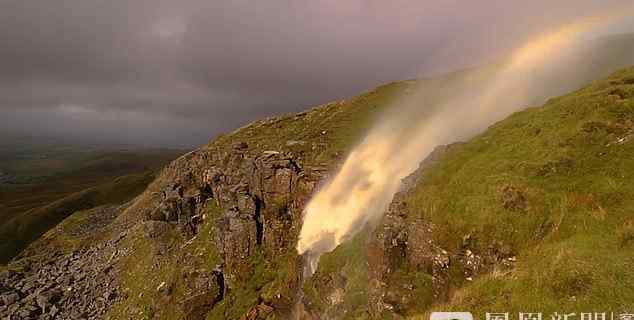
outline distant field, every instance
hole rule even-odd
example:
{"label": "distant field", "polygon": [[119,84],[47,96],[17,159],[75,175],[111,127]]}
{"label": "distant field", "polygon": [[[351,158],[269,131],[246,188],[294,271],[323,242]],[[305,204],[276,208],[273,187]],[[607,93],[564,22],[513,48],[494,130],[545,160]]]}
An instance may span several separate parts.
{"label": "distant field", "polygon": [[[80,175],[92,174],[91,169],[105,170],[109,173],[128,172],[131,167],[138,168],[143,166],[152,167],[162,163],[166,158],[172,158],[176,155],[183,154],[183,150],[111,147],[71,144],[53,140],[47,142],[45,138],[36,138],[14,137],[8,139],[0,134],[4,139],[0,141],[0,187],[8,186],[41,183],[63,175],[67,175],[80,172]],[[99,171],[96,176],[102,176]]]}
{"label": "distant field", "polygon": [[[116,177],[133,173],[157,169],[184,152],[182,151],[166,150],[150,150],[141,152],[117,151],[101,152],[97,151],[83,152],[70,152],[70,154],[47,159],[35,160],[32,155],[28,161],[20,162],[16,157],[5,162],[0,161],[0,168],[13,168],[4,170],[18,177],[18,182],[0,184],[0,226],[16,213],[23,212],[47,204],[64,196],[108,181]],[[44,170],[47,166],[56,168],[49,171]]]}
{"label": "distant field", "polygon": [[10,183],[0,183],[0,263],[6,263],[27,245],[67,216],[78,210],[88,209],[99,205],[125,202],[141,192],[161,167],[185,152],[180,150],[100,151],[95,149],[83,150],[77,147],[63,147],[35,146],[10,149],[6,146],[0,146],[0,171],[12,177]]}

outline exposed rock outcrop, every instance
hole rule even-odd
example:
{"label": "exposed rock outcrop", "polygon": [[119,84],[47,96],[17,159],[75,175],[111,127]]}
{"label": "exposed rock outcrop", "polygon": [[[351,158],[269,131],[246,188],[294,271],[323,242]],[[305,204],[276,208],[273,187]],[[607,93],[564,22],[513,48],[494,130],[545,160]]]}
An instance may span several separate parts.
{"label": "exposed rock outcrop", "polygon": [[432,291],[433,299],[437,301],[446,297],[447,273],[451,259],[447,251],[434,243],[433,236],[434,225],[420,218],[412,219],[405,199],[422,177],[425,169],[435,162],[450,147],[442,146],[436,148],[420,165],[418,169],[403,180],[401,188],[394,198],[386,214],[373,233],[367,248],[368,256],[370,284],[369,289],[369,309],[371,314],[376,317],[386,312],[397,313],[424,298],[416,295],[411,283],[394,283],[393,276],[400,270],[407,270],[411,273],[418,272],[428,275],[431,280],[429,284]]}
{"label": "exposed rock outcrop", "polygon": [[[249,319],[256,314],[275,312],[288,313],[295,301],[295,295],[287,293],[299,290],[300,282],[301,259],[296,258],[295,246],[301,223],[302,210],[321,177],[320,171],[305,167],[291,154],[272,151],[253,153],[245,143],[236,143],[227,151],[205,149],[192,152],[169,165],[158,180],[163,185],[152,196],[152,205],[145,211],[145,219],[178,225],[183,234],[190,238],[195,237],[206,220],[210,218],[205,213],[205,208],[212,203],[222,212],[213,222],[214,245],[221,256],[218,272],[223,275],[223,285],[229,293],[238,286],[253,272],[252,258],[257,254],[271,260],[284,256],[292,260],[292,274],[283,280],[283,287],[272,298],[267,305],[249,313]],[[153,225],[150,234],[157,228]]]}
{"label": "exposed rock outcrop", "polygon": [[425,170],[451,149],[461,145],[461,142],[446,146],[439,146],[423,161],[415,172],[403,180],[401,189],[395,196],[386,214],[373,233],[367,247],[370,283],[369,290],[369,310],[372,316],[378,317],[386,313],[398,316],[417,309],[424,310],[432,304],[447,301],[452,290],[466,281],[472,281],[475,276],[486,273],[496,266],[506,269],[512,268],[514,259],[509,248],[500,243],[489,246],[489,250],[482,252],[476,252],[471,248],[472,234],[464,235],[462,243],[459,247],[443,247],[434,239],[437,226],[421,217],[421,212],[411,212],[407,199],[424,177]]}

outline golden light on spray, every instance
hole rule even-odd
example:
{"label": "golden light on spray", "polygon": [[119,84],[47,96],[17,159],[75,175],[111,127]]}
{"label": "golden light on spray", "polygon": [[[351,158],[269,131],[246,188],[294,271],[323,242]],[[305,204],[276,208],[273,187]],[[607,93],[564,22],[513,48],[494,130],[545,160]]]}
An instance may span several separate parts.
{"label": "golden light on spray", "polygon": [[[583,20],[537,38],[516,50],[509,60],[485,75],[475,75],[459,84],[448,84],[446,90],[455,93],[429,106],[425,87],[418,88],[420,92],[403,98],[392,110],[406,110],[397,114],[389,115],[369,132],[362,142],[353,149],[334,178],[316,193],[305,209],[303,224],[297,246],[298,253],[308,257],[307,273],[312,274],[322,253],[329,252],[361,230],[366,223],[381,218],[398,189],[402,179],[415,170],[421,161],[437,146],[467,139],[484,130],[490,125],[517,111],[527,107],[538,97],[552,93],[552,83],[543,79],[551,79],[556,82],[565,82],[572,86],[581,86],[585,80],[576,79],[574,75],[555,74],[558,66],[566,63],[566,56],[576,54],[574,45],[597,26],[624,14],[622,12]],[[412,123],[411,114],[406,111],[413,107],[430,109],[412,125],[402,126],[401,123]],[[568,88],[563,87],[556,94],[564,94]]]}

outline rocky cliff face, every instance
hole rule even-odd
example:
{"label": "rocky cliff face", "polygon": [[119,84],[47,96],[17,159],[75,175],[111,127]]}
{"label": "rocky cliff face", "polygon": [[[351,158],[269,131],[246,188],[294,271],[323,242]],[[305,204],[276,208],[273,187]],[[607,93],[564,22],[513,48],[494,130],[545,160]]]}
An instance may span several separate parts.
{"label": "rocky cliff face", "polygon": [[[191,287],[191,292],[179,302],[184,306],[182,317],[202,320],[217,303],[224,302],[230,307],[240,297],[234,296],[247,285],[256,268],[269,268],[268,264],[277,259],[286,259],[287,274],[275,274],[276,270],[267,270],[272,281],[279,285],[264,298],[260,296],[263,288],[252,288],[250,293],[257,297],[254,305],[248,307],[244,315],[248,319],[261,318],[273,313],[286,318],[292,311],[301,285],[302,261],[295,253],[295,245],[301,222],[302,209],[322,176],[321,170],[303,166],[292,154],[274,151],[252,152],[246,143],[237,143],[224,150],[202,149],[189,153],[167,166],[148,192],[121,216],[117,230],[126,230],[114,239],[61,256],[53,255],[36,264],[31,264],[20,272],[4,272],[3,279],[1,315],[19,319],[41,316],[45,318],[76,317],[101,318],[114,301],[124,304],[131,291],[119,290],[113,266],[126,272],[124,263],[116,264],[123,255],[119,250],[136,250],[134,242],[129,238],[126,244],[117,245],[130,233],[143,234],[142,241],[160,243],[167,234],[177,234],[183,247],[197,239],[204,230],[214,235],[199,245],[212,247],[217,255],[216,263],[203,272],[196,271],[194,282],[202,282]],[[37,304],[47,295],[51,296],[47,303]],[[72,305],[73,301],[79,302],[77,309]],[[177,252],[163,252],[179,256]],[[166,287],[156,291],[169,291]],[[179,285],[171,282],[169,286]]]}
{"label": "rocky cliff face", "polygon": [[189,154],[183,159],[169,166],[166,171],[170,181],[158,196],[156,208],[150,214],[149,219],[178,223],[183,230],[193,235],[197,234],[199,225],[207,218],[201,212],[208,201],[215,201],[223,213],[216,226],[218,235],[217,242],[228,266],[238,265],[237,260],[247,258],[259,247],[272,253],[289,247],[289,242],[282,236],[281,229],[292,233],[297,226],[293,224],[295,194],[302,183],[303,173],[301,168],[293,161],[292,157],[272,151],[266,152],[259,156],[251,156],[246,151],[246,145],[239,145],[228,154],[218,156],[204,151],[199,151]]}
{"label": "rocky cliff face", "polygon": [[[275,151],[268,151],[252,154],[246,143],[236,143],[229,151],[217,153],[211,150],[203,150],[192,152],[167,167],[161,179],[167,182],[155,196],[155,207],[148,213],[148,219],[176,223],[189,238],[196,237],[201,227],[209,217],[204,212],[209,202],[214,202],[222,213],[212,220],[214,237],[211,245],[216,246],[220,259],[216,269],[224,280],[225,291],[230,292],[241,282],[245,275],[252,273],[250,259],[257,254],[269,259],[293,254],[301,222],[302,209],[322,175],[317,171],[302,166],[292,154]],[[294,296],[278,296],[266,302],[284,309],[289,309],[294,301]],[[298,276],[284,278],[287,293],[297,291],[301,280]],[[294,269],[301,270],[300,259],[296,259],[297,263]],[[301,275],[293,269],[293,275]]]}

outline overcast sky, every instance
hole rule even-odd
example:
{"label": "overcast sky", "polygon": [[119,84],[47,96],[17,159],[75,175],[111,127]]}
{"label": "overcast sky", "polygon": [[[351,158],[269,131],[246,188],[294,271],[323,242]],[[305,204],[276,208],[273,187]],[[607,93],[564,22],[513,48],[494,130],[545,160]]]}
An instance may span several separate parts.
{"label": "overcast sky", "polygon": [[522,1],[496,0],[334,0],[312,1],[284,0],[257,1],[235,0],[214,1],[206,0],[0,0],[0,132],[57,136],[89,142],[138,144],[171,147],[189,147],[206,143],[215,135],[261,117],[302,110],[311,106],[351,96],[385,82],[441,72],[479,64],[491,60],[538,33],[585,16],[631,4],[631,0],[544,0]]}

